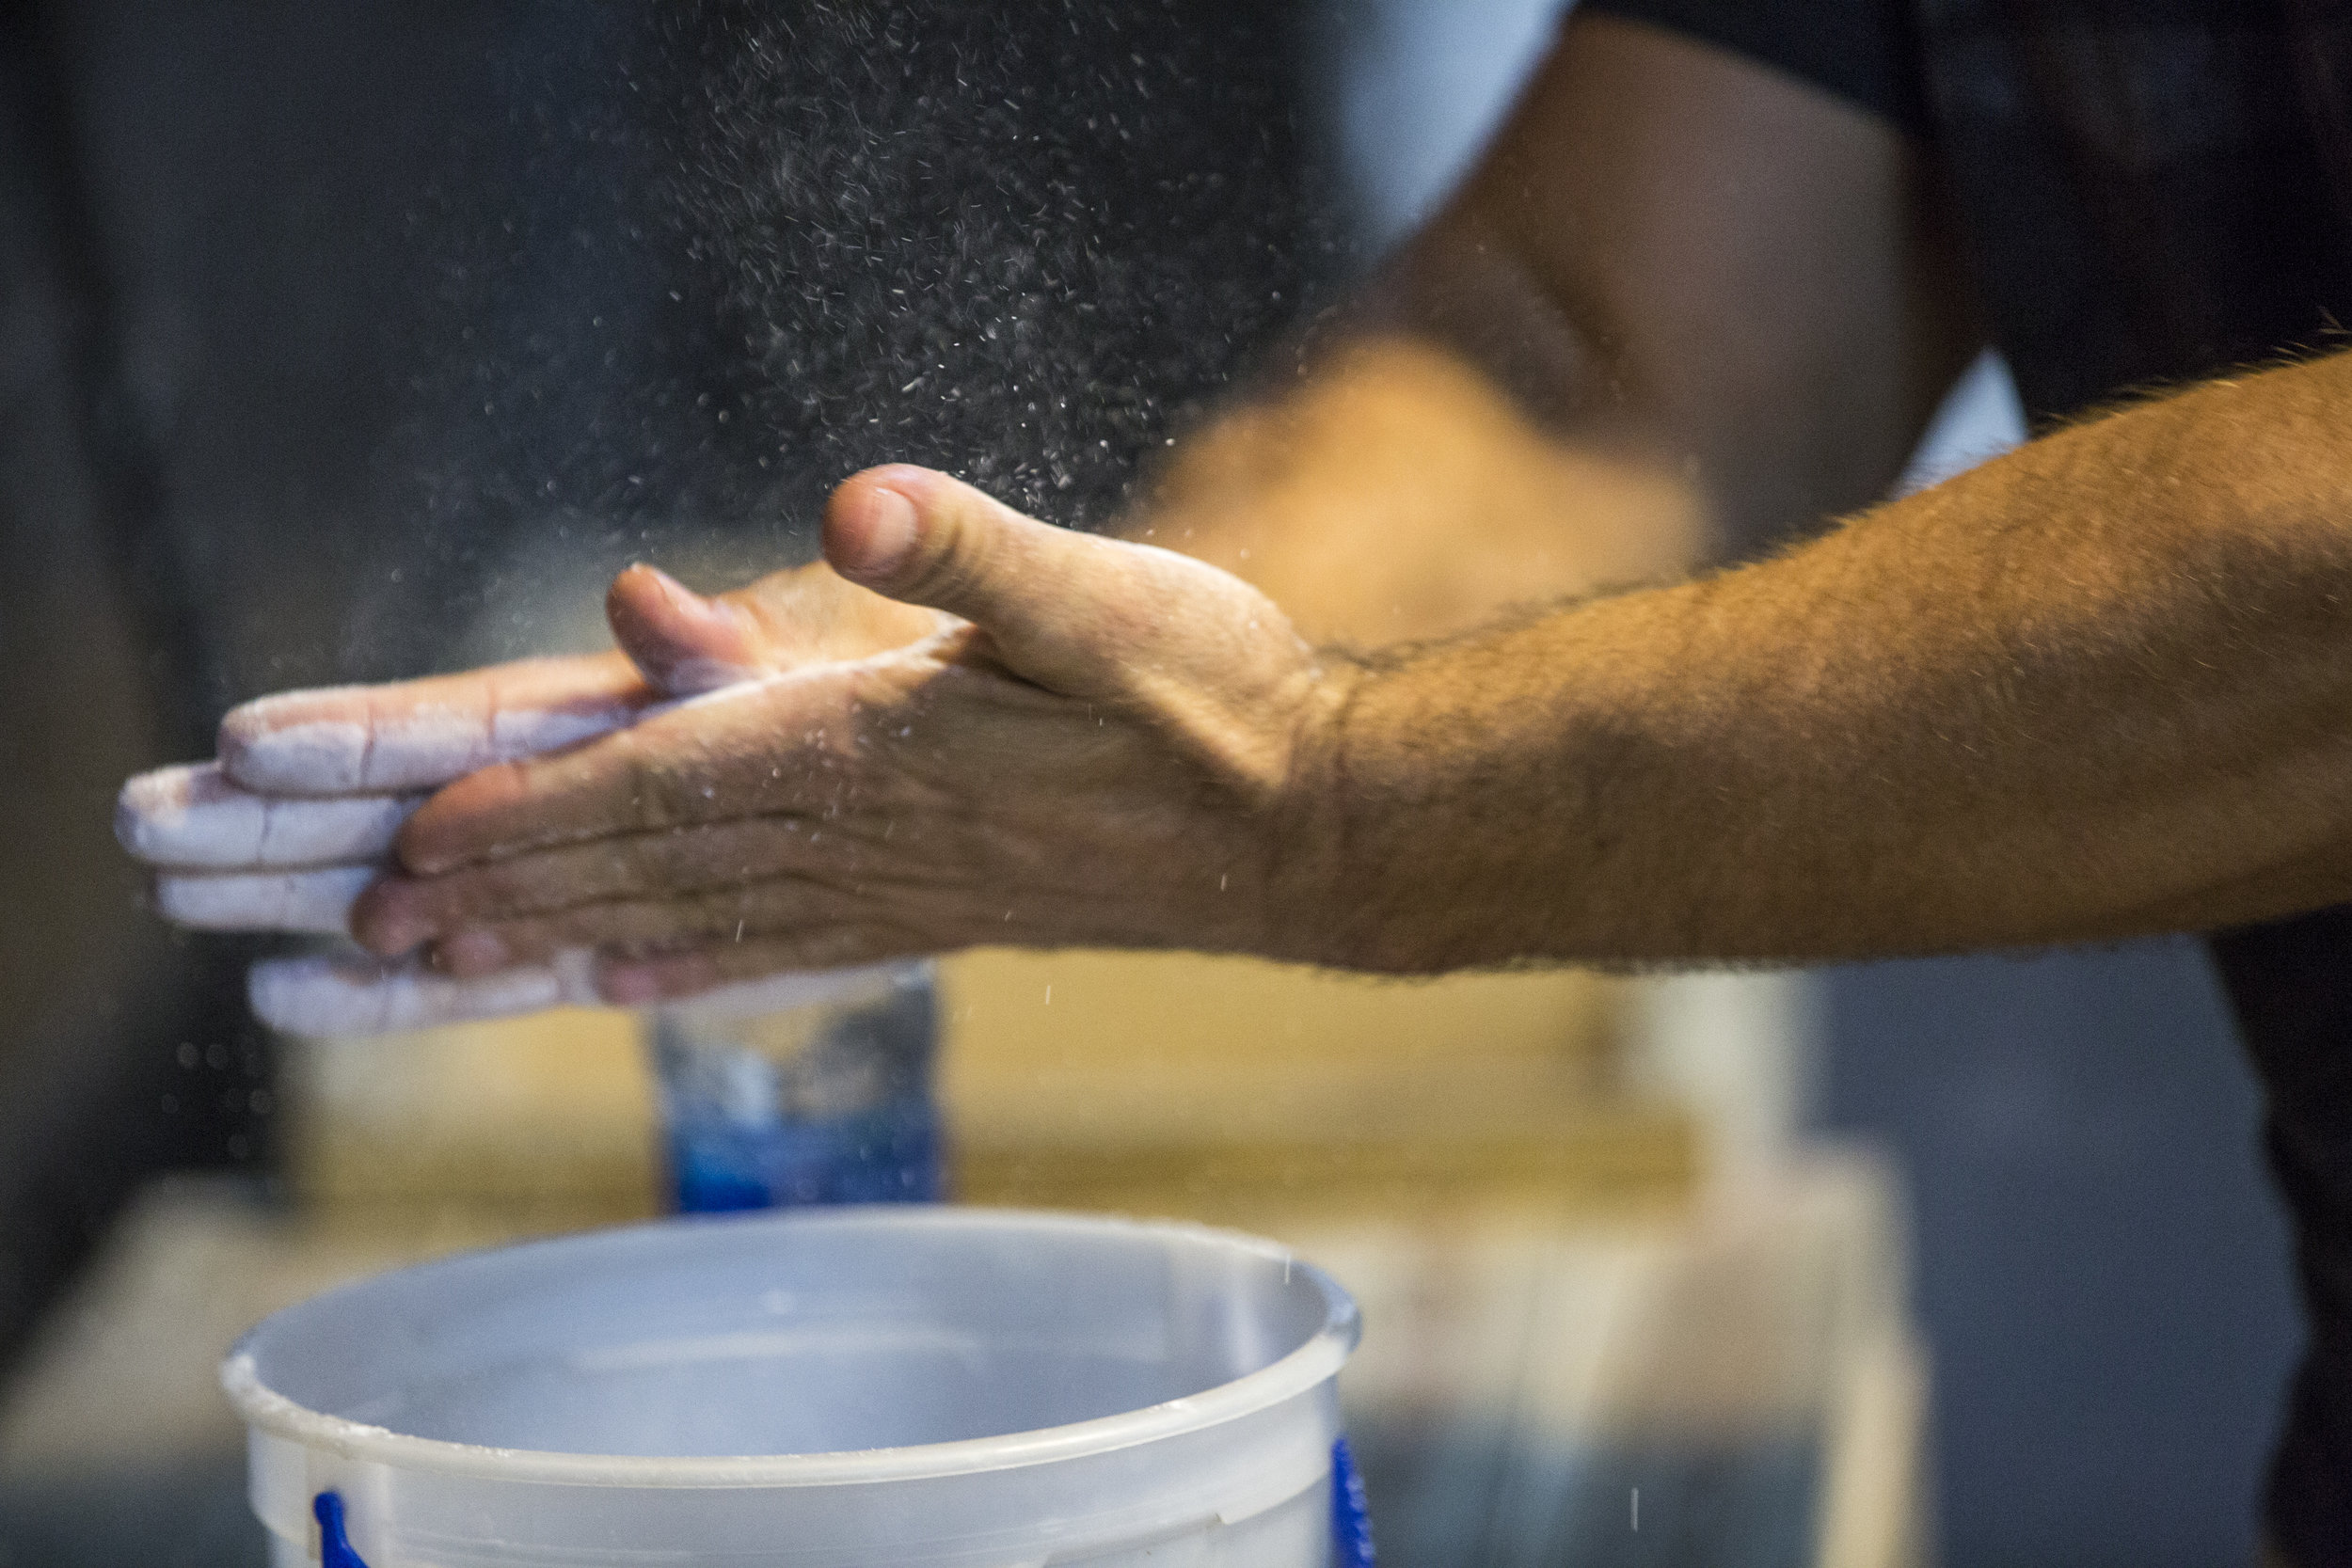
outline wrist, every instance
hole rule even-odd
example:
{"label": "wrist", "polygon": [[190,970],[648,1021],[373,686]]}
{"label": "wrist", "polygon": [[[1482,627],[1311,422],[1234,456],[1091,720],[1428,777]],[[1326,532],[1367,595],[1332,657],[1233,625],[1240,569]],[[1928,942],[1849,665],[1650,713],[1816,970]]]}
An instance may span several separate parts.
{"label": "wrist", "polygon": [[1480,636],[1368,661],[1354,660],[1305,744],[1289,811],[1278,906],[1295,957],[1334,967],[1403,976],[1534,961],[1621,957],[1655,939],[1640,927],[1656,872],[1654,804],[1671,784],[1641,763],[1645,747],[1634,739],[1658,713],[1661,673],[1627,657],[1621,619],[1632,606],[1622,598],[1498,626]]}
{"label": "wrist", "polygon": [[1261,951],[1280,958],[1352,969],[1353,921],[1346,904],[1353,812],[1349,779],[1351,733],[1358,698],[1376,674],[1362,658],[1328,648],[1317,654],[1310,685],[1295,717],[1285,777],[1264,818],[1263,926]]}

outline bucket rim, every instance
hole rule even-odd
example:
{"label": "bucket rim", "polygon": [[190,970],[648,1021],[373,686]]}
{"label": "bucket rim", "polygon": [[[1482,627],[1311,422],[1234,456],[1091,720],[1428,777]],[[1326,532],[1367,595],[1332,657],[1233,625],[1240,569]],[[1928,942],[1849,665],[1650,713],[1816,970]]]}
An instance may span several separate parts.
{"label": "bucket rim", "polygon": [[403,1470],[512,1482],[620,1487],[777,1488],[926,1480],[1030,1466],[1105,1453],[1215,1427],[1287,1402],[1335,1377],[1360,1339],[1361,1321],[1352,1295],[1325,1271],[1279,1243],[1241,1231],[1184,1221],[1000,1208],[887,1204],[816,1210],[682,1216],[481,1249],[376,1275],[320,1293],[328,1296],[401,1274],[502,1253],[575,1245],[599,1239],[694,1227],[788,1227],[852,1225],[885,1228],[1018,1227],[1052,1230],[1143,1232],[1218,1243],[1279,1262],[1316,1286],[1325,1303],[1325,1321],[1306,1342],[1263,1368],[1193,1395],[1085,1421],[1000,1435],[891,1448],[802,1454],[656,1457],[497,1448],[413,1435],[310,1409],[269,1387],[259,1376],[255,1345],[284,1312],[266,1318],[241,1337],[220,1367],[220,1386],[247,1428],[349,1461],[374,1463]]}

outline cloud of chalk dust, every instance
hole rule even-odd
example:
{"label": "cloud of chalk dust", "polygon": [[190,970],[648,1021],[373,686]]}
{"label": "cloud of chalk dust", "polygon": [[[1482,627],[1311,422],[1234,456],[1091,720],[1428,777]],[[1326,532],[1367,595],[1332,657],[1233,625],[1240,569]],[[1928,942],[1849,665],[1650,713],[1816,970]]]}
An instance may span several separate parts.
{"label": "cloud of chalk dust", "polygon": [[600,77],[601,129],[569,117],[555,131],[625,188],[613,208],[593,188],[573,198],[619,237],[596,264],[567,263],[560,289],[510,291],[500,346],[459,361],[450,380],[539,432],[522,451],[510,422],[431,455],[434,506],[515,513],[509,545],[447,591],[480,597],[462,653],[470,659],[597,643],[601,582],[628,560],[653,559],[701,588],[723,587],[812,556],[822,499],[843,476],[880,461],[914,461],[953,471],[1037,515],[1084,528],[1109,522],[1176,431],[1265,353],[1309,306],[1337,250],[1298,127],[1297,33],[1282,7],[1237,0],[679,0],[605,43],[619,64]]}

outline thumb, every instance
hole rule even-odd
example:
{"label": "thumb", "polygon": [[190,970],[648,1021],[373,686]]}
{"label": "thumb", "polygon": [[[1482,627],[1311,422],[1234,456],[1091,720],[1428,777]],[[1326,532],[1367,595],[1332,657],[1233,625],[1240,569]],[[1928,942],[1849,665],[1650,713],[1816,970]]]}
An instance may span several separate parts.
{"label": "thumb", "polygon": [[889,466],[857,474],[834,491],[823,525],[826,559],[840,575],[896,600],[950,612],[985,629],[1007,664],[1028,679],[1073,694],[1105,684],[1104,659],[1156,617],[1145,578],[1152,574],[1139,547],[1038,522],[946,475],[910,466]]}
{"label": "thumb", "polygon": [[728,600],[697,594],[657,568],[640,563],[624,570],[612,582],[607,597],[607,616],[616,642],[650,685],[673,698],[695,695],[758,675],[765,669],[761,632],[749,614]]}

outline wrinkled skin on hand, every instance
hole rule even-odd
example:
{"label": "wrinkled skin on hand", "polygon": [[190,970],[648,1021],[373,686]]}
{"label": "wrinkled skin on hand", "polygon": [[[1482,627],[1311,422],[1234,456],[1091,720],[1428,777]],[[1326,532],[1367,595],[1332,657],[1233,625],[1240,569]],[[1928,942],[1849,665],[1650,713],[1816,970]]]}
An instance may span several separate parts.
{"label": "wrinkled skin on hand", "polygon": [[836,491],[826,520],[826,554],[838,578],[804,576],[713,607],[653,578],[615,583],[615,634],[658,681],[707,693],[557,753],[499,762],[442,788],[399,832],[396,871],[367,891],[353,911],[353,935],[386,958],[423,948],[456,976],[485,975],[589,947],[607,1000],[638,1003],[786,970],[834,967],[1004,941],[1285,952],[1284,919],[1324,859],[1302,812],[1351,674],[1318,658],[1272,602],[1235,578],[1171,551],[1062,531],[1026,518],[944,475],[903,467],[867,471]]}

